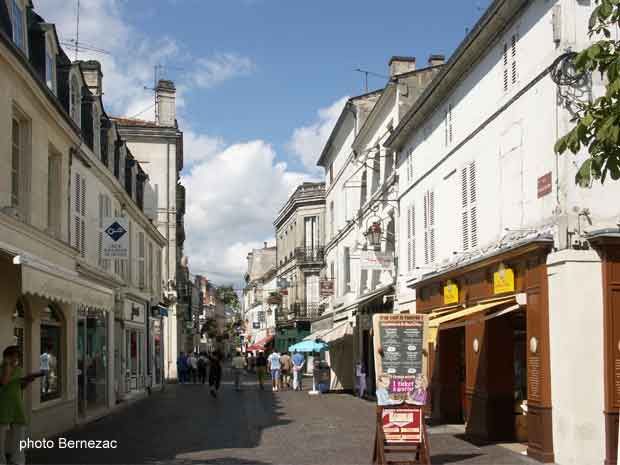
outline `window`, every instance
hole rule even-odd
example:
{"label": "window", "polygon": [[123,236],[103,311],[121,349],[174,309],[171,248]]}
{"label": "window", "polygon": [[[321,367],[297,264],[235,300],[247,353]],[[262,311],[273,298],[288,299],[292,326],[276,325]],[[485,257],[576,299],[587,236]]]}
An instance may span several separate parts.
{"label": "window", "polygon": [[429,264],[435,262],[436,257],[435,254],[436,250],[435,237],[435,197],[433,191],[427,191],[424,196],[424,231],[425,259],[425,264]]}
{"label": "window", "polygon": [[343,274],[344,292],[346,293],[351,291],[351,280],[350,259],[350,247],[344,247],[343,252]]}
{"label": "window", "polygon": [[146,285],[145,278],[145,239],[144,232],[140,231],[138,233],[138,286],[140,289],[144,289]]}
{"label": "window", "polygon": [[48,186],[47,199],[48,203],[47,214],[47,229],[49,234],[57,238],[60,236],[61,222],[62,189],[61,174],[61,166],[62,158],[58,153],[50,152],[48,159]]}
{"label": "window", "polygon": [[387,180],[391,175],[393,170],[394,152],[393,153],[390,149],[386,154],[385,161],[385,179]]}
{"label": "window", "polygon": [[24,13],[22,9],[18,0],[12,0],[12,18],[13,40],[16,46],[25,52],[24,22]]}
{"label": "window", "polygon": [[462,216],[462,249],[465,251],[477,247],[478,243],[477,228],[476,187],[476,172],[475,162],[472,162],[461,169],[461,194]]}
{"label": "window", "polygon": [[518,42],[519,38],[518,33],[515,33],[510,36],[510,39],[503,43],[503,89],[506,93],[511,87],[517,83],[518,79],[517,50]]}
{"label": "window", "polygon": [[407,182],[410,182],[409,183],[413,181],[413,148],[411,148],[407,150],[406,155],[406,174]]}
{"label": "window", "polygon": [[452,105],[448,103],[448,107],[445,111],[444,122],[445,142],[445,146],[448,147],[452,143],[453,139],[453,128],[452,109]]}
{"label": "window", "polygon": [[47,50],[45,57],[46,79],[46,83],[49,89],[55,92],[54,68],[54,60],[51,53]]}
{"label": "window", "polygon": [[41,381],[41,402],[47,401],[61,397],[62,352],[61,348],[62,334],[62,320],[58,311],[53,306],[49,305],[43,309],[41,314],[40,333],[40,369],[43,374]]}
{"label": "window", "polygon": [[335,222],[335,218],[334,203],[332,200],[330,203],[330,230],[332,238],[335,234],[335,228],[334,224]]}
{"label": "window", "polygon": [[16,304],[13,316],[14,328],[14,345],[18,346],[20,354],[19,365],[22,368],[24,368],[24,362],[23,358],[25,353],[25,316],[24,305],[22,301],[18,300]]}
{"label": "window", "polygon": [[105,219],[111,217],[111,211],[112,209],[111,200],[108,196],[103,194],[99,194],[99,199],[98,203],[99,211],[99,223],[98,244],[98,248],[99,266],[106,270],[110,270],[110,259],[105,259],[103,256],[103,230],[106,223]]}
{"label": "window", "polygon": [[13,117],[12,124],[12,151],[11,174],[11,206],[18,207],[20,199],[20,166],[23,158],[24,146],[22,123],[17,119]]}
{"label": "window", "polygon": [[148,289],[153,292],[156,288],[154,280],[154,273],[153,275],[154,270],[153,257],[154,259],[153,250],[153,243],[149,242],[148,245],[148,254],[147,258],[148,270]]}
{"label": "window", "polygon": [[318,218],[319,217],[315,216],[310,217],[304,217],[304,246],[312,251],[319,246]]}
{"label": "window", "polygon": [[330,186],[333,182],[333,163],[329,168],[329,180]]}
{"label": "window", "polygon": [[374,152],[374,156],[372,164],[372,189],[371,191],[373,195],[378,189],[381,183],[380,180],[381,173],[380,168],[380,163],[381,153],[379,149]]}
{"label": "window", "polygon": [[79,251],[81,256],[84,257],[86,252],[86,246],[85,242],[86,234],[85,227],[86,223],[85,219],[86,205],[86,182],[85,178],[76,172],[74,176],[74,184],[73,189],[74,193],[73,212],[73,246]]}
{"label": "window", "polygon": [[415,271],[416,265],[416,261],[415,224],[415,207],[412,203],[407,209],[407,235],[406,233],[407,241],[407,268],[409,272]]}
{"label": "window", "polygon": [[81,92],[79,86],[79,82],[76,76],[74,74],[71,79],[70,92],[70,115],[74,122],[79,126],[81,126],[81,117],[80,113],[81,101]]}

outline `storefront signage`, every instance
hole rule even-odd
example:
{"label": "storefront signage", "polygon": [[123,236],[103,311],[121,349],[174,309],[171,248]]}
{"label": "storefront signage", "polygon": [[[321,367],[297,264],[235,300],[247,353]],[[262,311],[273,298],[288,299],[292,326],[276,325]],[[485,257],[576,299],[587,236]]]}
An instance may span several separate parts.
{"label": "storefront signage", "polygon": [[423,405],[426,401],[426,367],[427,359],[423,352],[427,342],[427,316],[420,314],[403,315],[385,314],[378,314],[373,316],[373,329],[374,345],[377,349],[375,356],[375,366],[377,390],[377,398],[380,405],[394,404],[399,402]]}
{"label": "storefront signage", "polygon": [[459,289],[457,285],[451,281],[447,281],[446,285],[444,287],[444,304],[446,305],[451,304],[455,304],[459,302]]}
{"label": "storefront signage", "polygon": [[332,279],[322,279],[319,284],[320,292],[320,296],[323,297],[329,297],[334,295],[334,282],[336,282]]}
{"label": "storefront signage", "polygon": [[260,322],[256,321],[254,322],[253,323],[253,329],[260,329]]}
{"label": "storefront signage", "polygon": [[389,252],[385,252],[370,250],[362,251],[360,255],[362,269],[371,270],[378,270],[382,271],[387,270],[391,270],[394,264],[394,260],[393,253]]}
{"label": "storefront signage", "polygon": [[514,277],[514,271],[510,268],[506,268],[501,265],[497,272],[495,272],[493,276],[494,284],[494,293],[498,294],[510,292],[514,292],[515,288]]}
{"label": "storefront signage", "polygon": [[537,182],[537,186],[538,198],[541,198],[551,193],[552,191],[552,175],[550,171],[544,175],[538,178]]}
{"label": "storefront signage", "polygon": [[388,444],[419,444],[422,440],[422,407],[409,407],[407,408],[387,408],[382,411],[382,425],[385,439]]}
{"label": "storefront signage", "polygon": [[129,258],[129,230],[127,218],[118,217],[107,218],[102,237],[102,254],[104,258]]}

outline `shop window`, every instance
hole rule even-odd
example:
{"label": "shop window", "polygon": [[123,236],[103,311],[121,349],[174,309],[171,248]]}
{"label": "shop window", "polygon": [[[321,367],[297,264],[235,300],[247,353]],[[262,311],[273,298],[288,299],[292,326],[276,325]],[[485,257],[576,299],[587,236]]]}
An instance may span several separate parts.
{"label": "shop window", "polygon": [[18,346],[20,350],[20,355],[19,366],[23,368],[24,366],[24,362],[25,336],[24,313],[24,306],[22,301],[18,301],[15,307],[15,310],[13,315],[14,327],[14,345]]}
{"label": "shop window", "polygon": [[61,397],[62,351],[61,352],[62,321],[60,314],[53,306],[49,305],[43,309],[41,314],[40,337],[40,369],[44,376],[41,379],[41,402],[47,401]]}

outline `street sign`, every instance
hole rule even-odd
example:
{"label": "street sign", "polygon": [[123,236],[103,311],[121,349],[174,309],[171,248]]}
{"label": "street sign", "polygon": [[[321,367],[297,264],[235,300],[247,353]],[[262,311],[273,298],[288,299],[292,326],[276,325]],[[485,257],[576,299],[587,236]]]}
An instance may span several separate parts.
{"label": "street sign", "polygon": [[320,290],[320,296],[322,297],[326,297],[333,296],[334,294],[334,282],[336,282],[332,279],[322,279],[319,284]]}
{"label": "street sign", "polygon": [[106,224],[103,230],[102,239],[102,254],[104,258],[129,258],[129,231],[127,218],[119,217],[114,217],[107,219]]}

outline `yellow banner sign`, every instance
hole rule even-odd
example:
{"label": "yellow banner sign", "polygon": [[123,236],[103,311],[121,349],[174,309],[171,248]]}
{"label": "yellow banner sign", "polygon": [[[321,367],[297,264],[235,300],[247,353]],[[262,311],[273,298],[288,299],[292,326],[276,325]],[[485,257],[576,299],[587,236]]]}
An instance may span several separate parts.
{"label": "yellow banner sign", "polygon": [[459,302],[459,291],[458,287],[454,282],[448,281],[444,287],[444,305],[450,304],[454,304]]}
{"label": "yellow banner sign", "polygon": [[510,292],[514,292],[515,288],[514,277],[514,273],[512,269],[508,268],[503,268],[494,273],[494,293],[498,294]]}

